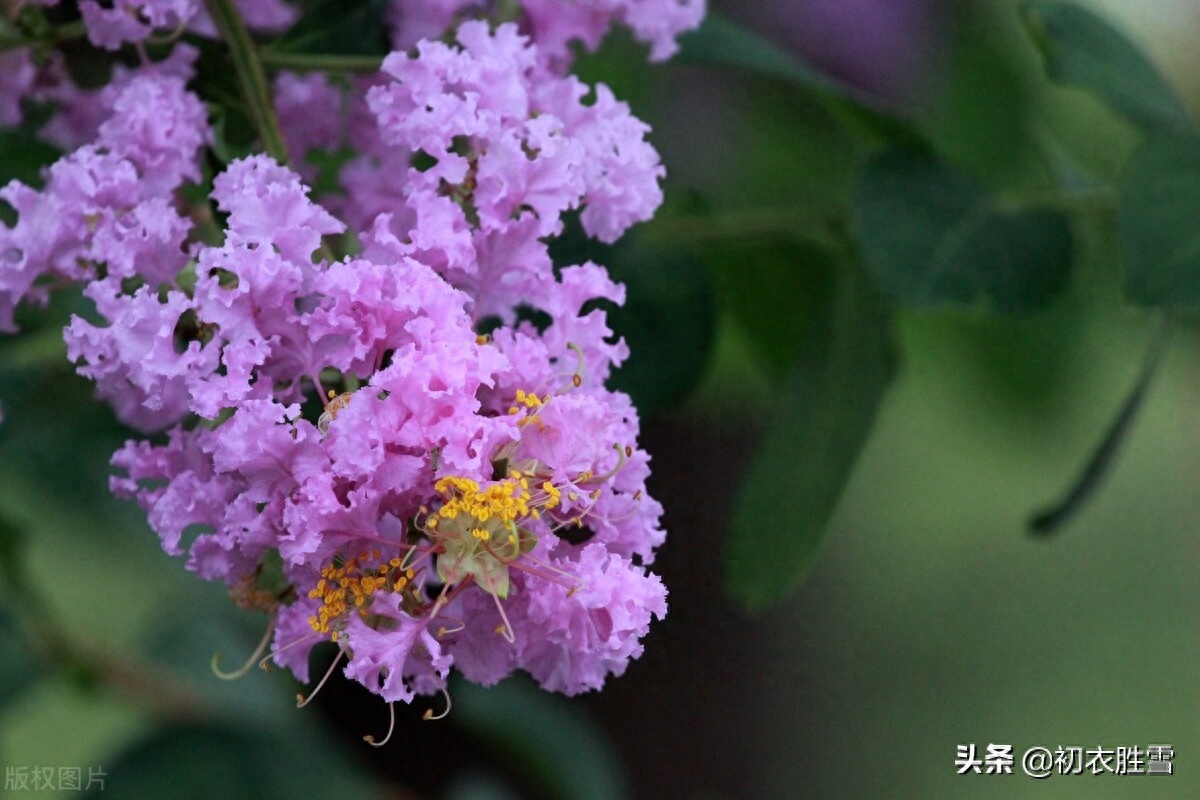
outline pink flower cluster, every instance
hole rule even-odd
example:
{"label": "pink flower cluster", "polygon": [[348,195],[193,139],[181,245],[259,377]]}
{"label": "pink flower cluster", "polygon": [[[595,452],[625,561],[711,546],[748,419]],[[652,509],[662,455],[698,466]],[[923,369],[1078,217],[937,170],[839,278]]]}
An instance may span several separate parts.
{"label": "pink flower cluster", "polygon": [[[572,45],[578,44],[590,51],[596,49],[615,24],[627,27],[637,40],[649,45],[651,61],[666,60],[678,50],[676,39],[681,33],[698,27],[705,14],[705,0],[521,0],[518,17],[522,30],[536,44],[540,61],[561,67],[570,64]],[[390,17],[393,46],[398,50],[408,49],[421,40],[438,37],[458,20],[476,13],[481,4],[472,0],[391,0]]]}
{"label": "pink flower cluster", "polygon": [[[381,74],[346,92],[321,76],[280,76],[276,85],[280,121],[293,150],[353,146],[361,153],[340,172],[343,194],[318,205],[301,175],[262,154],[232,161],[211,182],[210,205],[179,189],[205,181],[201,166],[213,139],[202,102],[187,88],[191,55],[121,73],[97,98],[103,112],[93,139],[49,167],[41,190],[13,181],[0,194],[17,214],[14,226],[0,225],[0,328],[14,330],[13,309],[64,284],[81,283],[95,313],[73,319],[65,332],[69,355],[126,424],[154,436],[131,439],[114,457],[113,491],[141,503],[164,548],[204,579],[224,581],[237,603],[269,613],[274,633],[270,657],[307,682],[311,648],[332,639],[346,674],[391,702],[443,689],[450,668],[486,685],[522,669],[550,690],[575,693],[599,687],[639,655],[651,621],[666,614],[666,588],[648,568],[663,537],[660,506],[647,494],[648,456],[637,446],[638,416],[628,397],[604,385],[628,352],[592,301],[623,302],[624,292],[597,263],[555,267],[546,242],[563,231],[562,214],[579,208],[586,233],[609,243],[660,205],[662,168],[641,124],[603,85],[591,89],[557,69],[570,39],[594,46],[602,27],[621,19],[665,56],[674,32],[698,21],[696,2],[524,3],[523,4],[533,40],[513,24],[461,23],[451,44],[426,40],[385,60]],[[195,2],[122,2],[108,9],[80,3],[94,42],[113,47],[145,35],[108,17],[137,6],[133,20],[152,29],[193,19]],[[589,12],[589,28],[555,33],[537,21],[549,5]],[[404,4],[407,21],[455,13],[461,4]],[[669,7],[679,18],[642,23],[650,7]],[[521,307],[540,311],[549,324],[533,325]],[[347,113],[303,113],[315,104]]]}

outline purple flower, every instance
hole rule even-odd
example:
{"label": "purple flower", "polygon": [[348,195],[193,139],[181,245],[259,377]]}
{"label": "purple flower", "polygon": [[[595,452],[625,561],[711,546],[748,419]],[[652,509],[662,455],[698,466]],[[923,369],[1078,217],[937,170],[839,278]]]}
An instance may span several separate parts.
{"label": "purple flower", "polygon": [[316,72],[304,74],[282,72],[276,77],[273,88],[275,109],[288,149],[300,163],[300,173],[308,181],[317,175],[314,169],[305,165],[304,159],[311,151],[320,150],[332,152],[342,145],[346,137],[346,123],[343,111],[349,103],[345,92],[326,76]]}
{"label": "purple flower", "polygon": [[398,51],[408,50],[420,40],[438,38],[448,30],[458,14],[472,6],[475,0],[392,0],[388,6],[387,21],[390,27],[392,47]]}
{"label": "purple flower", "polygon": [[197,0],[113,0],[112,7],[104,7],[96,0],[80,0],[79,9],[87,29],[89,40],[98,47],[110,50],[117,50],[125,43],[140,42],[152,34],[155,29],[181,29],[197,11]]}
{"label": "purple flower", "polygon": [[[642,122],[602,84],[593,90],[561,71],[573,42],[594,46],[613,23],[627,24],[661,58],[682,29],[697,23],[699,3],[656,0],[591,0],[579,3],[526,2],[518,25],[462,22],[450,43],[421,40],[412,53],[392,53],[378,76],[336,83],[321,75],[279,75],[274,86],[279,118],[293,152],[358,150],[339,175],[346,196],[314,199],[302,175],[261,154],[235,160],[215,176],[207,203],[181,186],[203,181],[202,156],[212,140],[204,106],[187,90],[196,51],[181,44],[159,63],[116,69],[110,86],[90,93],[72,85],[59,62],[48,61],[39,95],[24,72],[11,81],[10,96],[33,94],[62,105],[46,134],[79,145],[47,170],[41,191],[15,182],[0,190],[17,215],[16,225],[0,227],[0,327],[11,328],[18,303],[44,300],[55,283],[82,283],[95,313],[73,319],[64,333],[70,357],[125,423],[160,439],[130,441],[114,455],[113,492],[138,501],[165,549],[204,579],[225,582],[235,602],[273,616],[275,661],[306,682],[313,645],[332,640],[345,674],[392,703],[441,690],[454,663],[471,679],[489,683],[522,668],[549,689],[573,694],[599,687],[639,655],[651,621],[666,614],[665,588],[647,568],[663,538],[660,506],[645,493],[649,457],[637,446],[638,418],[628,396],[605,389],[606,378],[629,354],[594,301],[624,302],[624,291],[599,264],[553,265],[547,241],[563,232],[563,213],[578,209],[586,233],[609,243],[658,209],[663,169]],[[86,0],[80,4],[92,42],[114,50],[164,28],[207,26],[195,0]],[[455,0],[392,9],[396,36],[439,34],[464,8]],[[289,6],[245,3],[250,24],[277,29],[293,17]],[[517,315],[521,306],[544,312],[540,328]]]}
{"label": "purple flower", "polygon": [[[582,205],[585,231],[610,242],[636,222],[649,218],[662,200],[658,182],[664,174],[656,153],[644,138],[649,130],[601,85],[594,104],[584,105],[587,88],[575,79],[555,76],[538,63],[537,50],[510,24],[491,32],[484,23],[467,22],[458,29],[458,47],[422,41],[414,58],[395,53],[384,62],[384,73],[395,79],[370,88],[366,99],[379,124],[379,141],[369,143],[377,154],[353,164],[343,176],[349,196],[346,214],[364,225],[373,219],[364,255],[381,261],[410,255],[431,265],[473,298],[472,315],[477,320],[493,314],[510,321],[514,308],[553,284],[552,266],[543,240],[562,231],[561,213]],[[416,154],[433,162],[420,169],[405,165]],[[407,173],[403,183],[392,180],[398,169]]]}
{"label": "purple flower", "polygon": [[572,694],[600,688],[608,674],[620,676],[631,659],[642,654],[641,638],[647,634],[652,617],[662,619],[666,613],[666,590],[659,578],[598,544],[583,547],[578,559],[554,561],[556,566],[570,569],[580,580],[579,588],[573,591],[550,581],[528,581],[528,605],[523,619],[517,630],[517,666],[526,670],[546,689]]}
{"label": "purple flower", "polygon": [[[264,34],[275,34],[282,33],[297,20],[300,11],[286,0],[236,0],[236,4],[244,22],[251,31]],[[216,39],[217,32],[206,10],[201,7],[189,26],[189,31]]]}
{"label": "purple flower", "polygon": [[100,125],[96,144],[122,155],[137,167],[146,195],[166,195],[185,181],[198,181],[200,177],[198,154],[211,140],[205,108],[185,87],[183,79],[160,74],[135,77],[111,95],[109,118]]}
{"label": "purple flower", "polygon": [[[520,0],[520,22],[522,31],[530,35],[543,62],[564,69],[572,60],[571,45],[580,44],[589,51],[596,49],[614,25],[620,24],[629,28],[636,39],[650,45],[651,61],[662,61],[674,54],[678,48],[675,40],[680,34],[698,27],[705,13],[705,0]],[[471,0],[393,0],[389,13],[393,46],[396,50],[407,50],[421,40],[439,38],[459,17],[471,15],[479,6]]]}
{"label": "purple flower", "polygon": [[27,49],[20,49],[7,52],[0,52],[0,127],[14,127],[20,124],[22,117],[21,100],[30,93],[37,73]]}
{"label": "purple flower", "polygon": [[[113,0],[104,6],[97,0],[80,0],[79,9],[86,26],[89,40],[98,47],[114,51],[128,43],[141,43],[156,31],[181,32],[185,27],[193,32],[208,37],[216,37],[215,26],[198,0]],[[280,33],[297,19],[297,10],[282,0],[239,0],[238,5],[245,24],[252,30],[268,33]]]}
{"label": "purple flower", "polygon": [[[344,675],[357,681],[389,702],[411,702],[415,693],[408,682],[416,678],[434,679],[437,684],[443,683],[451,663],[451,658],[443,654],[441,644],[429,631],[431,619],[413,619],[400,606],[402,596],[394,594],[371,604],[372,624],[367,624],[360,615],[351,615],[340,641],[351,654]],[[426,685],[422,690],[427,694],[431,689]]]}
{"label": "purple flower", "polygon": [[105,327],[95,326],[76,316],[64,332],[70,361],[81,362],[79,373],[97,382],[97,396],[111,403],[120,420],[142,431],[160,430],[178,422],[192,409],[187,377],[191,374],[211,372],[217,366],[213,348],[202,349],[198,341],[190,341],[182,352],[176,352],[176,330],[183,316],[191,307],[191,300],[178,291],[168,291],[164,300],[144,285],[131,295],[115,294],[109,282],[95,282],[88,287],[87,295],[95,302],[97,312],[110,323]]}
{"label": "purple flower", "polygon": [[190,226],[172,206],[171,193],[185,179],[197,179],[199,150],[210,139],[202,106],[177,78],[148,73],[134,78],[110,96],[111,117],[102,127],[98,144],[81,147],[49,167],[45,188],[39,192],[14,180],[0,191],[0,196],[18,212],[14,227],[0,226],[0,330],[13,330],[13,309],[24,299],[42,303],[48,295],[42,277],[78,282],[94,276],[93,265],[104,263],[107,280],[114,283],[137,276],[155,285],[171,281],[187,261],[182,245]]}

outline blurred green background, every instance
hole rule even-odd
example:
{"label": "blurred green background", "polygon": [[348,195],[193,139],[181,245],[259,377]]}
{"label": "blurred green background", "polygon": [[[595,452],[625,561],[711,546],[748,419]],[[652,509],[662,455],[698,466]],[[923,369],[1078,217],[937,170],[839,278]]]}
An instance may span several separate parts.
{"label": "blurred green background", "polygon": [[[721,589],[723,546],[736,492],[757,447],[790,408],[779,400],[789,362],[814,335],[828,264],[823,245],[793,223],[845,215],[853,184],[874,144],[802,86],[688,59],[647,68],[643,52],[619,36],[578,68],[585,81],[604,80],[650,124],[668,170],[666,209],[606,260],[630,287],[630,305],[616,322],[634,353],[618,381],[638,398],[670,536],[657,566],[671,591],[671,614],[646,638],[646,655],[598,695],[570,700],[534,693],[518,679],[486,693],[459,686],[449,721],[421,723],[415,707],[391,747],[375,752],[358,740],[386,729],[386,707],[332,686],[313,708],[295,711],[291,676],[254,672],[238,683],[222,684],[207,669],[213,651],[232,664],[251,651],[264,623],[231,610],[221,588],[202,584],[161,551],[137,509],[106,496],[106,459],[124,435],[61,358],[55,334],[71,301],[20,338],[0,343],[0,514],[24,531],[24,556],[39,608],[0,603],[0,766],[104,767],[107,797],[520,797],[843,798],[1124,798],[1200,796],[1200,646],[1196,560],[1200,527],[1200,343],[1194,323],[1181,322],[1125,448],[1093,500],[1052,538],[1031,537],[1027,521],[1064,493],[1132,389],[1157,313],[1123,301],[1116,240],[1106,212],[1073,219],[1075,268],[1063,296],[1024,319],[999,318],[976,308],[897,311],[894,378],[802,588],[775,607],[749,615]],[[927,135],[939,154],[995,190],[1042,185],[1047,171],[1112,182],[1139,141],[1134,130],[1083,93],[1050,85],[1011,2],[777,2],[713,6]],[[1200,90],[1200,11],[1190,2],[1092,3],[1147,51],[1191,109]],[[1019,755],[1032,746],[1138,747],[1174,745],[1174,776],[1056,775],[1039,782],[1020,774]],[[1013,744],[1014,775],[956,775],[956,745]],[[107,654],[51,669],[34,649],[48,625]],[[796,526],[794,498],[782,490],[756,509],[765,532]],[[152,664],[149,675],[96,668],[110,659]],[[166,671],[180,698],[152,683]]]}

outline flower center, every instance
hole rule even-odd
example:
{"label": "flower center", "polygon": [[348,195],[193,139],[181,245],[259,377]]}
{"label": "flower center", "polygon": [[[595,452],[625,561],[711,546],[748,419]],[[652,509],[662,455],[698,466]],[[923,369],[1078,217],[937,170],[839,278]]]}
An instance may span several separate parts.
{"label": "flower center", "polygon": [[404,566],[402,558],[396,557],[378,567],[368,568],[363,564],[371,558],[378,559],[381,553],[377,550],[370,554],[364,552],[347,560],[337,559],[321,571],[321,579],[308,596],[320,599],[322,603],[317,613],[309,621],[311,628],[320,633],[329,633],[335,642],[348,614],[356,611],[365,618],[369,611],[375,591],[390,591],[405,594],[405,601],[415,598],[414,569]]}
{"label": "flower center", "polygon": [[558,491],[547,482],[531,493],[528,477],[513,469],[507,477],[482,487],[474,480],[457,476],[448,476],[438,480],[434,487],[443,498],[442,506],[425,522],[424,530],[440,551],[437,560],[438,575],[446,584],[457,584],[470,577],[486,591],[499,598],[506,598],[509,590],[509,565],[533,549],[537,541],[535,535],[520,524],[523,520],[539,518],[543,510],[558,504]]}

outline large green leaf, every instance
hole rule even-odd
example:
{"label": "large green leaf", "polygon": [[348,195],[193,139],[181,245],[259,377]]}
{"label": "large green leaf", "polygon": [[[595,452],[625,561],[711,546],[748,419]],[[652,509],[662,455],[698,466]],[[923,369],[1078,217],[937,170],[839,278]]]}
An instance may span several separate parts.
{"label": "large green leaf", "polygon": [[0,516],[0,591],[4,596],[13,597],[20,595],[25,590],[25,567],[23,561],[23,552],[25,545],[25,534],[19,527],[5,516]]}
{"label": "large green leaf", "polygon": [[368,783],[337,756],[337,752],[317,738],[295,731],[286,737],[245,726],[231,727],[203,724],[179,724],[158,729],[123,753],[114,763],[105,762],[103,784],[97,779],[85,797],[101,800],[115,796],[127,800],[157,800],[167,795],[178,800],[288,800],[299,797],[371,796]]}
{"label": "large green leaf", "polygon": [[487,688],[457,680],[452,687],[455,720],[473,733],[488,740],[492,747],[520,764],[523,772],[549,796],[561,800],[614,800],[631,796],[630,788],[616,755],[600,730],[574,705],[564,698],[541,691],[524,678],[510,678],[493,687]]}
{"label": "large green leaf", "polygon": [[715,64],[737,68],[796,83],[821,92],[841,93],[850,91],[805,65],[792,55],[735,22],[717,13],[709,13],[698,29],[680,37],[680,60]]}
{"label": "large green leaf", "polygon": [[893,374],[892,325],[887,308],[857,268],[844,263],[829,282],[818,315],[800,335],[804,337],[789,384],[780,397],[761,450],[748,471],[736,501],[727,544],[727,588],[749,608],[760,608],[779,600],[800,584],[811,566],[829,522],[874,423],[878,408]]}
{"label": "large green leaf", "polygon": [[10,703],[35,684],[44,671],[41,661],[28,650],[28,643],[13,612],[4,605],[0,605],[0,713]]}
{"label": "large green leaf", "polygon": [[632,396],[642,415],[648,416],[677,406],[698,383],[703,375],[714,345],[717,313],[716,298],[708,270],[687,254],[639,247],[619,248],[610,266],[611,277],[627,286],[626,304],[610,312],[609,326],[629,344],[630,356],[609,381],[612,388],[626,391]]}
{"label": "large green leaf", "polygon": [[888,141],[915,143],[923,140],[922,136],[905,121],[882,112],[872,106],[869,99],[859,90],[823,75],[766,39],[719,14],[710,12],[698,29],[680,37],[679,61],[726,67],[787,82],[813,92],[825,101],[829,109],[847,125]]}
{"label": "large green leaf", "polygon": [[1118,211],[1118,236],[1125,269],[1125,292],[1134,302],[1193,310],[1200,309],[1200,137],[1163,134],[1150,138],[1128,163],[1120,188],[1121,202]]}
{"label": "large green leaf", "polygon": [[1120,32],[1090,10],[1073,3],[1037,0],[1022,7],[1022,18],[1030,35],[1044,57],[1047,74],[1056,82],[1086,90],[1097,96],[1113,110],[1137,125],[1147,129],[1166,128],[1189,130],[1193,124],[1176,94],[1145,55]]}
{"label": "large green leaf", "polygon": [[1041,309],[1064,290],[1072,262],[1072,238],[1068,221],[1061,212],[1040,210],[1011,210],[947,165],[926,154],[907,150],[892,150],[874,159],[867,167],[857,189],[854,202],[863,253],[878,283],[900,302],[913,307],[983,304],[992,311],[1023,316]]}
{"label": "large green leaf", "polygon": [[11,599],[24,597],[26,590],[26,568],[23,562],[24,537],[20,527],[0,515],[0,710],[35,683],[42,671],[40,659],[29,651],[29,642],[16,615],[18,607]]}
{"label": "large green leaf", "polygon": [[782,383],[790,376],[802,341],[797,334],[817,315],[829,279],[835,268],[832,255],[812,243],[792,241],[763,241],[715,243],[705,254],[705,259],[714,267],[722,309],[731,313],[750,340],[768,374],[777,382]]}

